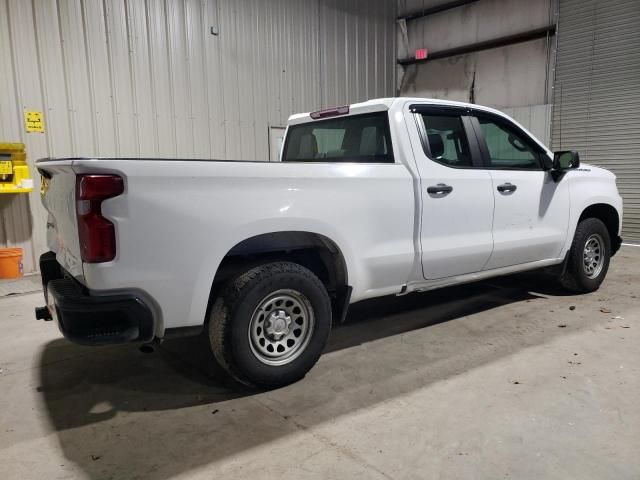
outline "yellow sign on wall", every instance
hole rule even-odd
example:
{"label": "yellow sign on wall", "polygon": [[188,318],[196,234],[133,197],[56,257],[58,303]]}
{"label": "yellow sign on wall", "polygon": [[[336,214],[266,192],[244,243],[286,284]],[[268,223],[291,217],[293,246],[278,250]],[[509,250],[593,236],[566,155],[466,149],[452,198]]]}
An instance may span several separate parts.
{"label": "yellow sign on wall", "polygon": [[25,128],[27,133],[44,133],[44,128],[43,113],[40,111],[26,111],[25,109],[24,114]]}

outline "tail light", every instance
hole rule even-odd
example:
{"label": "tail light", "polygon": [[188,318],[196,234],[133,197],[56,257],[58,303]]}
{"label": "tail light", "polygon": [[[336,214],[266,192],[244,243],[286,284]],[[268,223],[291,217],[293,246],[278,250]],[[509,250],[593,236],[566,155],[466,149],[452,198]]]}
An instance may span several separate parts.
{"label": "tail light", "polygon": [[123,193],[124,187],[122,178],[116,175],[77,175],[76,180],[76,207],[81,257],[84,262],[93,263],[106,262],[115,259],[116,251],[115,229],[112,222],[102,216],[101,206],[104,200],[115,197]]}
{"label": "tail light", "polygon": [[349,104],[344,106],[334,107],[321,110],[310,113],[310,117],[315,120],[325,118],[348,114],[350,110]]}

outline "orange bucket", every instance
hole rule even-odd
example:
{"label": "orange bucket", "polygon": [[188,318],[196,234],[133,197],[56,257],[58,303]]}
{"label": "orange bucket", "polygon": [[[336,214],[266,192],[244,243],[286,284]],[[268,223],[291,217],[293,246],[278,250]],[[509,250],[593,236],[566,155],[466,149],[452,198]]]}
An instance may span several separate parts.
{"label": "orange bucket", "polygon": [[12,279],[20,277],[23,273],[22,256],[22,248],[5,248],[0,250],[0,279]]}

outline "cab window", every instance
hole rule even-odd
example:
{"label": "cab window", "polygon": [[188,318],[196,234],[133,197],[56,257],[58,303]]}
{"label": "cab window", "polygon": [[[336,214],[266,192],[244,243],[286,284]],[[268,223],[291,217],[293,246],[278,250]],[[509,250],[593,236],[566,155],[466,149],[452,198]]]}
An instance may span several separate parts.
{"label": "cab window", "polygon": [[505,122],[484,117],[478,117],[478,121],[486,144],[488,157],[488,167],[499,169],[540,170],[541,168],[539,149],[533,146],[529,140],[521,133],[510,127]]}
{"label": "cab window", "polygon": [[472,167],[472,161],[469,147],[461,117],[456,115],[422,114],[429,149],[430,158],[438,162],[451,167]]}
{"label": "cab window", "polygon": [[297,125],[289,126],[283,156],[283,162],[349,162],[372,163],[393,163],[394,159],[389,130],[388,117],[386,112],[358,115],[323,120]]}

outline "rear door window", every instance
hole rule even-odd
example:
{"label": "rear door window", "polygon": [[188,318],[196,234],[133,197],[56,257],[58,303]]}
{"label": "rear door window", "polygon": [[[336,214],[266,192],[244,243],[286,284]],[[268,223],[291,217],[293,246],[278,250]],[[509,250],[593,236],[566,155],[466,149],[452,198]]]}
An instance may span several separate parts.
{"label": "rear door window", "polygon": [[388,117],[386,112],[358,115],[323,120],[297,125],[290,126],[287,135],[283,156],[283,162],[348,162],[371,163],[393,163],[394,159],[389,130]]}
{"label": "rear door window", "polygon": [[461,116],[454,115],[430,114],[424,113],[422,116],[426,133],[426,137],[429,147],[431,159],[450,167],[472,167],[472,160],[470,150]]}

